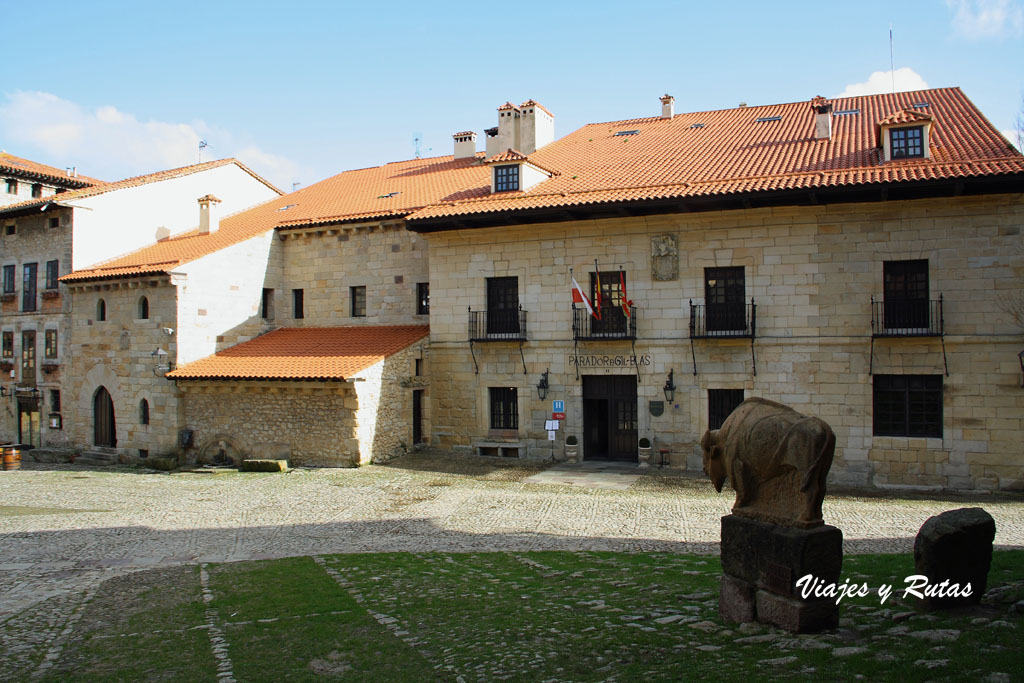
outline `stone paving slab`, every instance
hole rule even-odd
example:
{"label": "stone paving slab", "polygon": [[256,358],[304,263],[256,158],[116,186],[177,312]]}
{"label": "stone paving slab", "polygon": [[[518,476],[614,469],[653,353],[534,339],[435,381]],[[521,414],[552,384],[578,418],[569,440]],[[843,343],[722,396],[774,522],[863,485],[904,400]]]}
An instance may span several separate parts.
{"label": "stone paving slab", "polygon": [[[706,479],[670,470],[586,466],[571,470],[475,456],[419,453],[384,464],[354,469],[300,469],[287,473],[169,474],[116,467],[97,469],[57,464],[29,464],[24,470],[0,473],[0,572],[0,622],[53,597],[81,595],[112,576],[155,567],[337,553],[404,551],[462,552],[552,550],[662,551],[717,554],[721,517],[731,511],[732,492],[717,494]],[[991,495],[935,497],[911,494],[887,497],[854,493],[828,496],[824,506],[825,520],[844,530],[844,552],[911,552],[918,528],[928,517],[953,508],[981,505],[997,520],[996,545],[1024,548],[1024,498]]]}
{"label": "stone paving slab", "polygon": [[638,466],[613,462],[585,461],[578,464],[558,464],[523,480],[525,484],[535,484],[560,485],[609,490],[627,490],[639,479],[643,472]]}

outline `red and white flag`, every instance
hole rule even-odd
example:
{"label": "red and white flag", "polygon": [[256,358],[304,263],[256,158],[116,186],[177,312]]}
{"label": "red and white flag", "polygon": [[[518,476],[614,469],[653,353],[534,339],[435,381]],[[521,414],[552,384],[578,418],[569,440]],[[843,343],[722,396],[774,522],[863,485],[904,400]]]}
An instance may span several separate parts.
{"label": "red and white flag", "polygon": [[594,309],[592,304],[582,288],[578,283],[573,276],[572,279],[572,299],[573,303],[582,303],[590,315],[594,316]]}

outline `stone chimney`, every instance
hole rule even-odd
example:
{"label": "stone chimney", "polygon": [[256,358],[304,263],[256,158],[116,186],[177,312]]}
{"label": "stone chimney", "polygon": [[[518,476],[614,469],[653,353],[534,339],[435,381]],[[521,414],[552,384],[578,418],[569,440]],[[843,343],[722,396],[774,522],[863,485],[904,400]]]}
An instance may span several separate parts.
{"label": "stone chimney", "polygon": [[674,97],[668,94],[664,94],[660,99],[662,106],[662,110],[661,117],[665,119],[672,119],[674,115]]}
{"label": "stone chimney", "polygon": [[476,153],[476,133],[472,131],[457,132],[453,135],[454,143],[454,158],[458,159],[475,157]]}
{"label": "stone chimney", "polygon": [[520,145],[517,149],[525,155],[531,154],[554,140],[554,115],[539,103],[531,98],[521,104],[519,108],[520,115],[519,122],[520,131],[519,135]]}
{"label": "stone chimney", "polygon": [[815,126],[814,139],[831,139],[832,105],[822,96],[817,96],[811,100],[811,106],[815,113]]}
{"label": "stone chimney", "polygon": [[485,129],[485,157],[490,158],[501,151],[498,146],[498,127],[492,127],[494,128]]}
{"label": "stone chimney", "polygon": [[506,102],[505,104],[498,108],[498,135],[497,146],[499,153],[509,149],[514,149],[519,150],[520,146],[520,129],[519,125],[520,115],[520,110],[510,102]]}
{"label": "stone chimney", "polygon": [[220,203],[220,199],[211,194],[208,194],[198,199],[199,207],[199,234],[211,234],[216,232],[219,228],[219,219],[216,205]]}

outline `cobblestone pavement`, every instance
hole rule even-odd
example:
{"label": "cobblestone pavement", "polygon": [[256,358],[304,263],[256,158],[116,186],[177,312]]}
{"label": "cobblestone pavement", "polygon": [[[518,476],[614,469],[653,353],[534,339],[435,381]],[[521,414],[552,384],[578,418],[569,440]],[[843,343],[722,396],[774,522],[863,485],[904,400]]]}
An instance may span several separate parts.
{"label": "cobblestone pavement", "polygon": [[[406,456],[387,465],[349,469],[295,470],[287,474],[170,474],[136,470],[28,464],[23,471],[0,472],[0,623],[17,614],[25,616],[40,602],[58,606],[65,617],[104,579],[126,572],[185,563],[218,562],[335,553],[396,551],[589,550],[717,552],[720,518],[730,511],[732,491],[717,495],[707,480],[676,471],[648,470],[625,489],[526,482],[544,468],[495,459],[427,453]],[[997,523],[996,545],[1024,548],[1024,498],[1017,496],[889,496],[831,493],[825,503],[825,520],[844,530],[846,552],[910,552],[917,529],[929,516],[958,507],[983,505]],[[46,610],[38,616],[43,631],[57,627],[62,618]]]}

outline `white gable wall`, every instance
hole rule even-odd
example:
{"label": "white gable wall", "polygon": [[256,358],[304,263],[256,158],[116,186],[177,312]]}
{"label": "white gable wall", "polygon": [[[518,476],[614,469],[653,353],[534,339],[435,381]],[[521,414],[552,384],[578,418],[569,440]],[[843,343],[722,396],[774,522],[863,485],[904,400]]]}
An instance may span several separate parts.
{"label": "white gable wall", "polygon": [[223,201],[219,207],[221,216],[227,216],[278,196],[276,192],[234,163],[180,177],[113,191],[96,196],[69,201],[75,206],[73,226],[72,270],[82,269],[132,252],[156,242],[159,230],[161,236],[180,234],[197,228],[199,221],[198,199],[207,194],[213,194]]}

